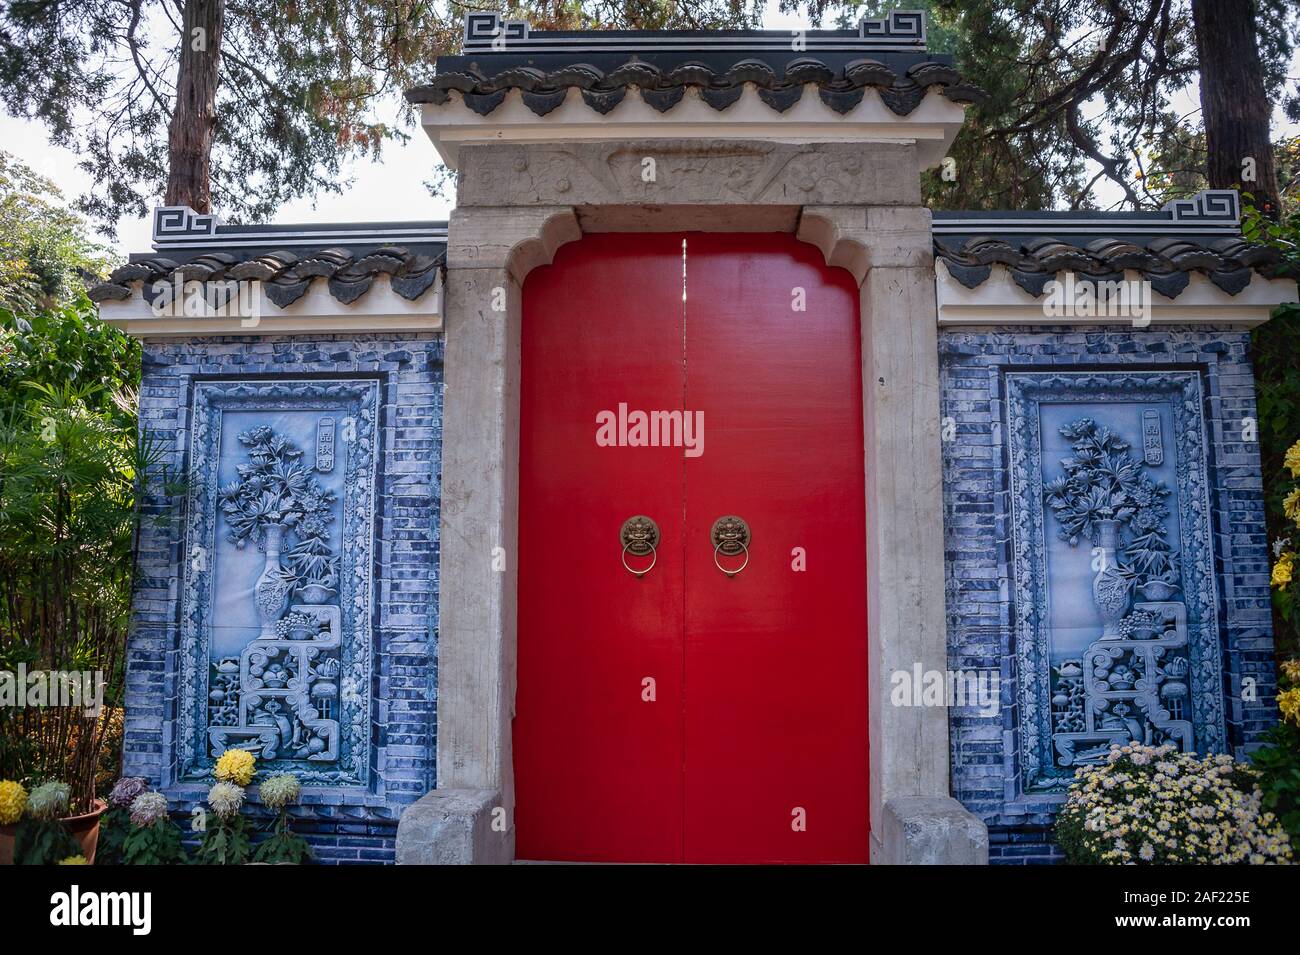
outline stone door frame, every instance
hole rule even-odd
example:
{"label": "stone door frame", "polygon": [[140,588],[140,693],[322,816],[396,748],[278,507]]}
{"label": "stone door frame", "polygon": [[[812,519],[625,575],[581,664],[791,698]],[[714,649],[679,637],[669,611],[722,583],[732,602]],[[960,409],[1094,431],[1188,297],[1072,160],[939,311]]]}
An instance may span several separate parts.
{"label": "stone door frame", "polygon": [[985,826],[949,796],[948,714],[945,707],[901,707],[890,705],[890,674],[947,668],[937,325],[930,217],[920,200],[916,143],[805,143],[657,140],[615,143],[480,144],[461,146],[457,198],[448,229],[437,717],[437,788],[404,812],[399,829],[397,859],[401,862],[510,862],[514,857],[511,727],[515,687],[521,290],[531,269],[550,263],[558,247],[592,232],[737,231],[789,232],[821,249],[828,264],[850,270],[860,287],[866,488],[869,633],[872,859],[878,862],[987,862]]}

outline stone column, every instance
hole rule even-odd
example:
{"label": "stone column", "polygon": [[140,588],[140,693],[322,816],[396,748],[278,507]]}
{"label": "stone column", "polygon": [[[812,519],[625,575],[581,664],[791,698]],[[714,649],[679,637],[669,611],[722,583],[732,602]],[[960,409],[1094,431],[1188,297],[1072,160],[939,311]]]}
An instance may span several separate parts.
{"label": "stone column", "polygon": [[799,236],[820,246],[830,263],[850,269],[860,280],[866,490],[870,696],[872,860],[878,863],[988,863],[987,827],[950,796],[947,707],[896,706],[891,702],[892,673],[947,670],[938,336],[930,216],[923,207],[830,207],[804,207]]}
{"label": "stone column", "polygon": [[445,381],[438,656],[437,788],[404,813],[398,831],[398,863],[504,863],[513,860],[513,792],[511,738],[515,681],[521,288],[529,269],[549,261],[558,244],[580,236],[572,212],[564,208],[500,209],[455,209],[449,227],[445,308]]}

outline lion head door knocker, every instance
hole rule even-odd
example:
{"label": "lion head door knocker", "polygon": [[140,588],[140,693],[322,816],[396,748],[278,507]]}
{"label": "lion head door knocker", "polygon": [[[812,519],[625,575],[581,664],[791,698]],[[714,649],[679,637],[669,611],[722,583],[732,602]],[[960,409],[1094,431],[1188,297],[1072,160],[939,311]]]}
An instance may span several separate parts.
{"label": "lion head door knocker", "polygon": [[[622,545],[622,562],[625,569],[639,579],[643,577],[654,567],[657,560],[657,546],[660,540],[660,531],[655,521],[645,515],[635,515],[624,522],[620,530],[620,541]],[[635,569],[629,565],[629,555],[636,558],[650,557],[650,563],[642,569]]]}
{"label": "lion head door knocker", "polygon": [[[747,522],[736,516],[729,515],[718,518],[714,523],[710,532],[710,539],[714,546],[714,560],[717,567],[730,578],[744,570],[749,560],[748,545],[751,541],[751,533]],[[722,564],[720,557],[733,558],[743,555],[743,561],[739,566],[729,569]]]}

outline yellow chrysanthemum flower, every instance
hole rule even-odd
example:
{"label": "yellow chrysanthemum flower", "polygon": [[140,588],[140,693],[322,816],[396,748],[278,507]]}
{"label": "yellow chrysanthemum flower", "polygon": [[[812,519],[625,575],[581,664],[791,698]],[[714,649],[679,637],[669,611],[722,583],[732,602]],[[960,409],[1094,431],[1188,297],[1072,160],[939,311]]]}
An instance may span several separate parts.
{"label": "yellow chrysanthemum flower", "polygon": [[27,804],[28,795],[26,790],[20,783],[8,780],[0,781],[0,824],[9,825],[17,823],[21,818]]}
{"label": "yellow chrysanthemum flower", "polygon": [[1285,551],[1278,559],[1272,570],[1271,585],[1284,589],[1292,581],[1294,553]]}
{"label": "yellow chrysanthemum flower", "polygon": [[88,865],[86,858],[82,855],[78,854],[66,858],[60,861],[57,865]]}
{"label": "yellow chrysanthemum flower", "polygon": [[1299,440],[1289,448],[1285,454],[1284,459],[1284,466],[1289,468],[1293,477],[1300,477],[1300,440]]}
{"label": "yellow chrysanthemum flower", "polygon": [[1284,676],[1289,680],[1295,682],[1300,682],[1300,659],[1284,661],[1281,665],[1281,669]]}
{"label": "yellow chrysanthemum flower", "polygon": [[252,753],[241,749],[227,749],[219,758],[216,764],[214,772],[217,779],[227,782],[232,782],[240,786],[248,786],[255,774],[255,758]]}
{"label": "yellow chrysanthemum flower", "polygon": [[1284,514],[1287,518],[1300,524],[1300,487],[1297,487],[1288,495],[1284,498],[1283,503]]}
{"label": "yellow chrysanthemum flower", "polygon": [[11,780],[0,781],[0,825],[12,825],[22,818],[22,811],[27,808],[27,790],[23,789],[22,783]]}
{"label": "yellow chrysanthemum flower", "polygon": [[1279,708],[1285,718],[1300,725],[1300,688],[1292,688],[1278,695],[1277,699]]}

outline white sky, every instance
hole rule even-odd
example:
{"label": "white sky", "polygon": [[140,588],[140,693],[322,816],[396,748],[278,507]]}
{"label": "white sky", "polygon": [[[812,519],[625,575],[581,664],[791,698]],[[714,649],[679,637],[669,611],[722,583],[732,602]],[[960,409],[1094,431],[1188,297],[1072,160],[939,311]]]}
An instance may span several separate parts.
{"label": "white sky", "polygon": [[[293,201],[282,206],[273,218],[280,222],[317,223],[361,221],[445,220],[452,202],[432,197],[422,185],[439,163],[436,152],[424,133],[414,126],[407,130],[412,136],[406,144],[387,143],[379,163],[368,160],[354,162],[344,170],[354,181],[343,193]],[[90,189],[89,176],[77,167],[77,156],[67,149],[51,146],[42,124],[16,119],[0,111],[0,146],[57,183],[70,198]],[[147,251],[151,246],[150,221],[146,218],[120,220],[116,247],[123,251]],[[767,29],[796,29],[809,27],[806,17],[777,13],[775,0],[768,0],[763,25]],[[1186,114],[1199,108],[1196,88],[1189,90],[1174,104]],[[1118,187],[1103,185],[1096,190],[1096,197],[1102,208],[1119,198]],[[1275,131],[1300,132],[1300,125],[1285,123],[1279,112],[1275,117]],[[1300,71],[1293,63],[1292,75]]]}

